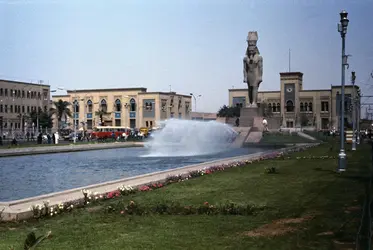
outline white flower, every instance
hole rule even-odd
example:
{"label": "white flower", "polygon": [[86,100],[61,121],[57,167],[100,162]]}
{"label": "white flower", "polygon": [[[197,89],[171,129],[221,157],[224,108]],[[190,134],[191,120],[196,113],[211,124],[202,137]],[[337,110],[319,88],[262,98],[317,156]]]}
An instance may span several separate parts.
{"label": "white flower", "polygon": [[103,195],[98,196],[101,198],[103,198]]}
{"label": "white flower", "polygon": [[89,203],[91,202],[87,202],[87,206]]}
{"label": "white flower", "polygon": [[55,214],[57,214],[57,211],[55,211]]}
{"label": "white flower", "polygon": [[75,206],[72,205],[69,207],[73,208]]}

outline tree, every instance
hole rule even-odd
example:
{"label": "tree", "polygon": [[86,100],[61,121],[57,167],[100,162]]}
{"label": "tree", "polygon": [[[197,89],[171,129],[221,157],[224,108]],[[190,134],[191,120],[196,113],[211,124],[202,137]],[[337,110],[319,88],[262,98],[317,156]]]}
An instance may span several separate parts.
{"label": "tree", "polygon": [[223,105],[219,110],[217,114],[218,117],[240,117],[240,107],[230,107],[226,105]]}
{"label": "tree", "polygon": [[309,120],[306,114],[301,114],[300,119],[301,126],[303,126],[303,127],[308,125],[309,121]]}
{"label": "tree", "polygon": [[39,110],[39,115],[34,109],[29,115],[29,117],[31,121],[32,124],[33,122],[36,126],[37,122],[37,121],[39,117],[39,127],[46,128],[52,128],[53,126],[53,121],[52,114],[44,111]]}
{"label": "tree", "polygon": [[65,118],[66,121],[67,117],[72,117],[72,113],[69,107],[71,104],[70,102],[64,101],[60,99],[60,100],[53,102],[54,108],[53,106],[50,110],[50,114],[53,115],[53,114],[56,115],[58,123],[58,130],[60,130],[60,128],[62,117],[66,117]]}
{"label": "tree", "polygon": [[106,115],[110,114],[110,112],[108,112],[102,109],[100,109],[94,113],[96,114],[94,115],[99,116],[102,127],[103,125],[104,127],[103,116]]}

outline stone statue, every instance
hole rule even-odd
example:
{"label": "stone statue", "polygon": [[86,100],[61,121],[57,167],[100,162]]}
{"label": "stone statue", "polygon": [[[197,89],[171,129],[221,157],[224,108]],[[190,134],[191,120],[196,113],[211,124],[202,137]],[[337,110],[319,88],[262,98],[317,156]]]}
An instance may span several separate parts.
{"label": "stone statue", "polygon": [[247,107],[257,107],[257,98],[258,90],[259,86],[262,81],[263,67],[263,60],[260,54],[257,46],[258,36],[257,31],[248,33],[247,41],[248,45],[245,56],[243,60],[243,65],[244,81],[248,86],[248,100]]}

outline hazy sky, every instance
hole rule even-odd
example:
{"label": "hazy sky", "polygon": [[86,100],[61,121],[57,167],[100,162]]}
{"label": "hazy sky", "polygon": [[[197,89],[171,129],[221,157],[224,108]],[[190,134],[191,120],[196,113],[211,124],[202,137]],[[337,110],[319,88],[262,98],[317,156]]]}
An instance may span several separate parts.
{"label": "hazy sky", "polygon": [[228,89],[247,87],[243,82],[242,61],[246,48],[247,31],[257,30],[259,35],[258,46],[264,61],[264,75],[260,90],[279,90],[279,72],[288,71],[288,52],[291,47],[291,70],[304,72],[304,89],[329,88],[331,84],[340,85],[341,39],[337,29],[340,11],[345,8],[349,13],[349,24],[345,51],[353,56],[349,58],[350,68],[345,79],[349,82],[350,70],[356,70],[357,79],[365,93],[373,94],[373,79],[368,80],[373,68],[373,0],[167,0],[136,0],[132,1],[118,0],[78,0],[28,0],[0,0],[0,78],[28,81],[42,79],[54,88],[61,86],[67,89],[129,87],[146,87],[150,91],[169,91],[170,85],[172,90],[184,94],[194,93],[203,95],[198,101],[198,111],[216,112],[220,106],[228,103]]}

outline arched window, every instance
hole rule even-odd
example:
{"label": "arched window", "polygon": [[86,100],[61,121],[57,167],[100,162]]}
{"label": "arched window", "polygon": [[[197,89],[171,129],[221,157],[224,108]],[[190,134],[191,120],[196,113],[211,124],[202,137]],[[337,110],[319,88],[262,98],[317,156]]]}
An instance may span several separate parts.
{"label": "arched window", "polygon": [[121,112],[121,102],[118,98],[115,102],[115,111],[117,112]]}
{"label": "arched window", "polygon": [[302,101],[300,104],[300,112],[306,111],[304,109],[304,105]]}
{"label": "arched window", "polygon": [[267,109],[268,107],[268,111],[271,111],[272,109],[272,105],[273,104],[269,103]]}
{"label": "arched window", "polygon": [[281,108],[280,103],[277,103],[277,112],[281,112]]}
{"label": "arched window", "polygon": [[136,103],[135,99],[132,98],[130,101],[130,110],[131,112],[135,112],[136,110]]}
{"label": "arched window", "polygon": [[73,107],[75,112],[78,113],[79,113],[79,104],[78,100],[75,100],[73,103]]}
{"label": "arched window", "polygon": [[102,111],[107,112],[107,103],[105,99],[102,99],[100,104],[101,108]]}
{"label": "arched window", "polygon": [[294,112],[294,105],[292,101],[290,100],[289,99],[286,103],[286,111],[289,112]]}
{"label": "arched window", "polygon": [[272,112],[278,112],[276,108],[276,104],[274,102],[272,105]]}
{"label": "arched window", "polygon": [[88,113],[92,113],[93,109],[93,104],[91,100],[88,100],[87,103]]}
{"label": "arched window", "polygon": [[312,112],[313,110],[313,106],[312,102],[309,102],[308,107],[308,111]]}
{"label": "arched window", "polygon": [[304,111],[308,111],[308,104],[307,101],[304,105]]}

